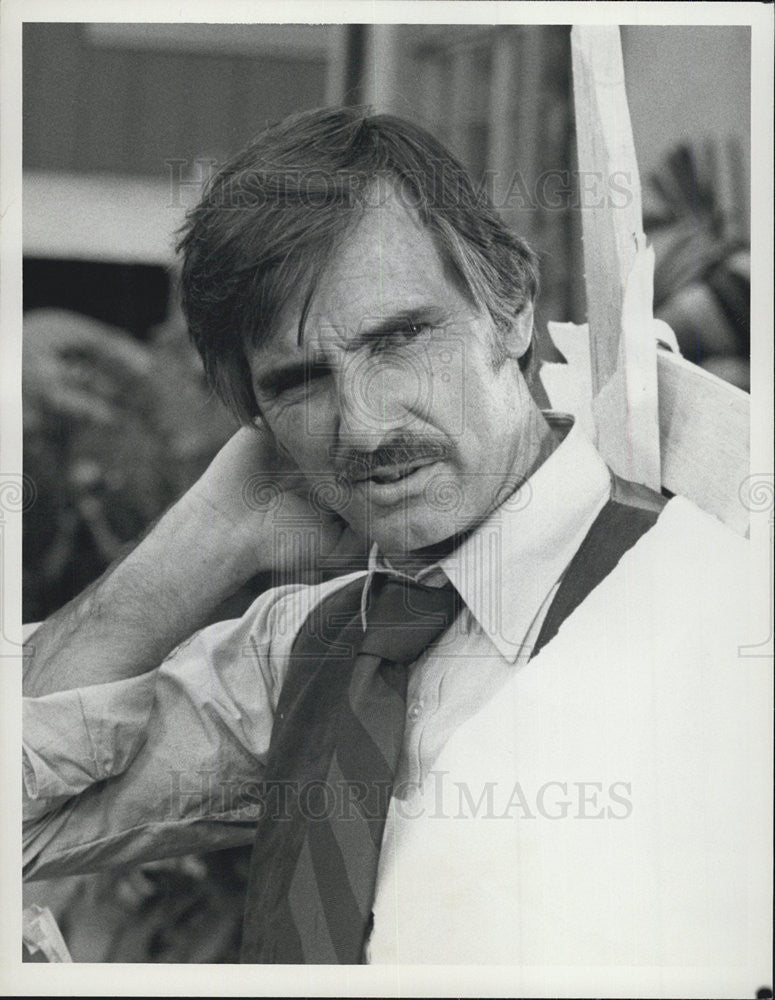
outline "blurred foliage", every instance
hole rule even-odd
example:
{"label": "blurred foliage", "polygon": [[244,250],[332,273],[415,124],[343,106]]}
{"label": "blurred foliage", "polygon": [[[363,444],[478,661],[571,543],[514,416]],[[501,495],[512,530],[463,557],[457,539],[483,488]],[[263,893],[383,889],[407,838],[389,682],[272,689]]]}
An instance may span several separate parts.
{"label": "blurred foliage", "polygon": [[684,357],[745,390],[750,388],[750,248],[745,210],[743,155],[735,141],[708,140],[700,146],[676,146],[647,179],[643,189],[644,227],[655,252],[654,315],[668,323],[675,333]]}
{"label": "blurred foliage", "polygon": [[23,620],[40,620],[74,596],[96,576],[194,481],[235,428],[220,403],[211,396],[181,321],[157,329],[148,345],[141,343],[122,331],[76,313],[45,309],[25,314],[23,339],[24,471],[35,482],[38,498],[25,517],[23,532],[24,559]]}
{"label": "blurred foliage", "polygon": [[[209,391],[180,316],[153,331],[148,343],[141,343],[123,331],[76,313],[47,309],[25,314],[23,336],[24,470],[35,482],[38,497],[25,514],[23,528],[23,615],[26,622],[42,620],[83,589],[132,543],[199,475],[236,426]],[[110,872],[25,885],[24,902],[51,907],[75,961],[110,962],[237,962],[248,852],[241,849],[155,863],[130,872]],[[261,586],[246,587],[212,618],[239,616]]]}

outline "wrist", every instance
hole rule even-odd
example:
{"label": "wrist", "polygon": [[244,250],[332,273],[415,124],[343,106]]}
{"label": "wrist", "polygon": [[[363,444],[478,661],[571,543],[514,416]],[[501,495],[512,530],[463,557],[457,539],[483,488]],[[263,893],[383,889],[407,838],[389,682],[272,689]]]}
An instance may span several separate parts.
{"label": "wrist", "polygon": [[195,578],[210,591],[218,593],[220,600],[228,596],[258,573],[271,568],[271,542],[264,544],[263,540],[267,530],[264,520],[253,516],[250,520],[229,514],[214,505],[194,487],[165,515],[164,536],[157,539],[158,544],[169,548]]}

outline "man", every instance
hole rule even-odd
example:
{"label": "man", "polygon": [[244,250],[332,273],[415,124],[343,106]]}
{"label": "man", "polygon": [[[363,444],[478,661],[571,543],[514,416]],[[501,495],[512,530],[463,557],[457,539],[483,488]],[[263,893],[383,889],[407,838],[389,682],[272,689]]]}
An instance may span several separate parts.
{"label": "man", "polygon": [[[242,954],[250,962],[480,962],[521,965],[521,988],[597,990],[611,966],[627,977],[657,968],[662,990],[755,989],[761,955],[757,874],[740,855],[761,798],[760,749],[751,735],[764,702],[749,664],[732,664],[746,597],[744,543],[689,505],[615,480],[571,420],[542,412],[533,393],[532,304],[537,285],[535,256],[501,222],[447,151],[409,123],[348,108],[304,113],[267,130],[215,177],[183,233],[183,300],[191,332],[212,383],[244,424],[196,484],[123,562],[35,632],[25,684],[26,871],[35,878],[255,841]],[[259,597],[242,619],[196,631],[217,603],[262,568],[282,573],[359,566],[368,551],[368,566],[312,586],[288,583]]]}

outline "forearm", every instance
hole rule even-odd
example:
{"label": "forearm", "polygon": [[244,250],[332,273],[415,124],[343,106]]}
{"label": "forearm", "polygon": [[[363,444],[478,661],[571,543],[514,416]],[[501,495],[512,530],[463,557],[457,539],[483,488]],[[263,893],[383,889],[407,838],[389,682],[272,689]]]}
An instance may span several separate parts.
{"label": "forearm", "polygon": [[23,684],[24,695],[35,697],[56,691],[109,682],[135,676],[157,667],[167,654],[205,622],[210,612],[251,576],[251,569],[229,538],[229,525],[214,512],[207,516],[200,503],[187,495],[171,508],[140,544],[85,591],[42,624],[29,640]]}
{"label": "forearm", "polygon": [[[52,877],[171,856],[184,851],[214,850],[250,840],[257,817],[256,788],[261,779],[289,649],[301,623],[309,614],[313,597],[294,586],[266,593],[256,601],[249,616],[213,624],[177,647],[162,666],[141,676],[106,685],[89,686],[24,700],[25,874],[30,877]],[[273,622],[279,619],[288,627],[273,637]]]}

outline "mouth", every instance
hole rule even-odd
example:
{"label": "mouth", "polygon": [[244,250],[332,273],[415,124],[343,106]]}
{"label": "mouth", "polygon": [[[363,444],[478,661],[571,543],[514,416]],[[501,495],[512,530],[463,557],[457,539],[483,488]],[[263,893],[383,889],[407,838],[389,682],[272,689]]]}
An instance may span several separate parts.
{"label": "mouth", "polygon": [[388,505],[406,500],[412,495],[421,491],[432,473],[432,468],[440,461],[435,457],[427,457],[404,463],[373,468],[367,476],[363,476],[353,483],[367,490],[371,501]]}
{"label": "mouth", "polygon": [[356,482],[369,483],[379,485],[393,484],[407,479],[414,475],[417,471],[435,463],[438,459],[434,456],[415,460],[404,463],[382,466],[371,470],[368,475],[360,477]]}
{"label": "mouth", "polygon": [[367,480],[378,485],[382,485],[390,483],[394,483],[407,478],[413,474],[420,466],[406,466],[398,468],[394,468],[383,471],[376,471],[370,475]]}

